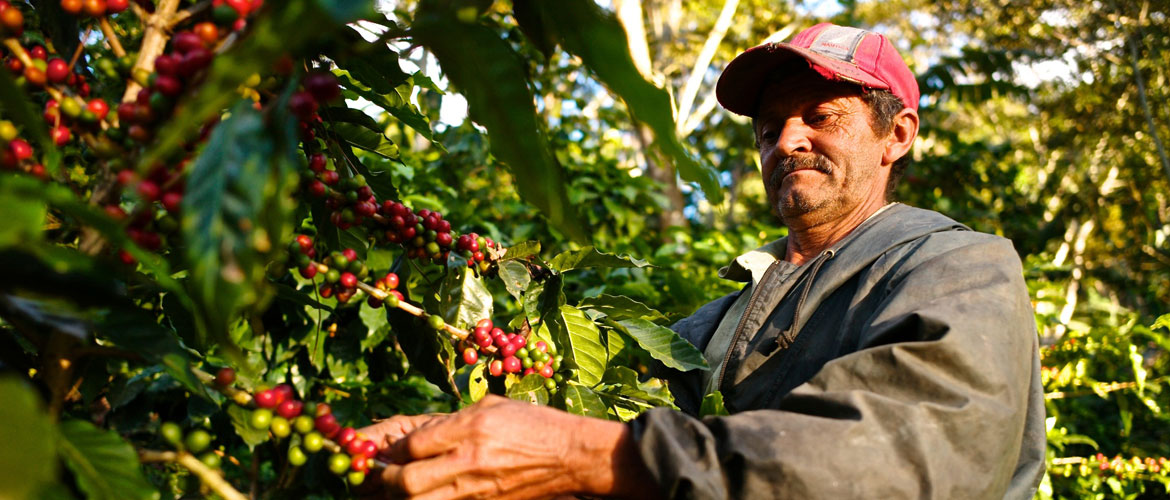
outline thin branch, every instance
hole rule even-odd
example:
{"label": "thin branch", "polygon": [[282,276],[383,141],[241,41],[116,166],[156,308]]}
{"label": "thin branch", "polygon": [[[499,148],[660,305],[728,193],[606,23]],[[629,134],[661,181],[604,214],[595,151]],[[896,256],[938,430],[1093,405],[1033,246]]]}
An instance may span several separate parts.
{"label": "thin branch", "polygon": [[197,14],[211,7],[212,2],[209,0],[203,0],[193,6],[178,12],[169,19],[167,25],[172,29],[177,25]]}
{"label": "thin branch", "polygon": [[28,53],[16,38],[6,38],[3,42],[4,46],[8,48],[25,67],[32,66],[33,62]]}
{"label": "thin branch", "polygon": [[[76,63],[84,51],[85,45],[84,43],[79,43],[76,48],[69,62],[68,69],[68,73],[72,74]],[[85,32],[81,39],[82,40],[88,40],[93,27],[87,27]]]}
{"label": "thin branch", "polygon": [[1127,37],[1127,44],[1130,50],[1130,57],[1138,92],[1139,100],[1147,125],[1149,134],[1153,141],[1167,179],[1170,180],[1170,159],[1158,134],[1156,125],[1154,121],[1148,100],[1144,82],[1139,65],[1139,55],[1136,38],[1135,36],[1131,35]]}
{"label": "thin branch", "polygon": [[241,493],[225,480],[221,474],[208,467],[192,454],[185,452],[159,451],[149,450],[139,450],[139,457],[142,462],[176,462],[187,468],[199,478],[218,495],[228,500],[247,500],[246,496]]}
{"label": "thin branch", "polygon": [[[154,69],[153,65],[156,58],[161,55],[169,38],[168,27],[168,20],[174,16],[179,6],[179,0],[160,0],[153,16],[144,12],[138,13],[146,26],[138,57],[130,73],[134,75],[140,72],[152,73]],[[125,102],[135,99],[141,87],[132,77],[128,83],[121,101]],[[136,5],[132,1],[130,5]]]}
{"label": "thin branch", "polygon": [[689,76],[679,97],[678,118],[676,122],[680,124],[679,131],[681,132],[681,123],[689,117],[699,90],[704,80],[711,62],[731,23],[737,7],[740,0],[725,0],[724,6],[712,30],[709,34],[692,68]]}
{"label": "thin branch", "polygon": [[114,31],[106,16],[102,16],[99,21],[99,26],[109,44],[111,49],[118,58],[125,57],[127,53],[120,42],[119,38]]}
{"label": "thin branch", "polygon": [[715,91],[712,89],[698,108],[683,120],[678,121],[680,128],[678,133],[682,136],[686,136],[693,132],[712,111],[714,110],[718,103]]}

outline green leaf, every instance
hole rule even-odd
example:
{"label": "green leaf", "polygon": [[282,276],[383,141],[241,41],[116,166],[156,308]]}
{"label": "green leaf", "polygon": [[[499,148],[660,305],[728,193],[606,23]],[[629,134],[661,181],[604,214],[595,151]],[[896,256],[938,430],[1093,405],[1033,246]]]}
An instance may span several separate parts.
{"label": "green leaf", "polygon": [[590,309],[598,312],[615,321],[635,318],[650,321],[657,321],[667,319],[662,313],[640,302],[625,296],[603,294],[593,297],[584,299],[576,306],[582,309]]}
{"label": "green leaf", "polygon": [[637,373],[633,370],[624,366],[614,366],[606,370],[602,380],[603,386],[599,387],[599,391],[634,399],[641,403],[653,406],[676,408],[672,396],[666,386],[660,382],[654,383],[641,383]]}
{"label": "green leaf", "polygon": [[319,109],[319,114],[324,122],[335,123],[343,123],[357,125],[369,131],[381,134],[383,129],[375,119],[361,110],[351,108],[344,106],[327,106]]}
{"label": "green leaf", "polygon": [[557,406],[572,414],[604,419],[608,418],[607,408],[600,396],[588,387],[574,383],[567,383],[558,395]]}
{"label": "green leaf", "polygon": [[567,181],[564,169],[551,152],[541,122],[537,117],[533,93],[528,84],[526,64],[496,32],[484,25],[460,23],[453,12],[442,8],[437,1],[421,1],[414,27],[415,41],[427,47],[438,59],[446,76],[467,98],[471,118],[489,131],[491,152],[510,169],[518,192],[547,217],[553,226],[578,242],[588,242],[590,233],[567,194]]}
{"label": "green leaf", "polygon": [[233,426],[236,432],[248,447],[252,449],[269,439],[269,434],[267,430],[262,430],[252,427],[251,422],[252,411],[248,409],[234,404],[229,404],[227,412]]}
{"label": "green leaf", "polygon": [[[179,295],[178,299],[187,307],[191,307],[190,298],[173,278],[165,259],[141,249],[129,239],[123,226],[98,209],[81,200],[67,187],[54,183],[46,183],[32,177],[23,175],[0,175],[0,196],[6,199],[10,197],[18,198],[31,205],[36,206],[46,203],[65,216],[77,219],[81,223],[97,231],[114,246],[124,249],[139,261],[144,270],[150,271],[155,281],[168,290]],[[66,261],[88,269],[98,269],[108,273],[108,266],[99,263],[92,257],[73,250],[60,247],[48,247],[40,249],[42,259],[53,264],[53,268],[59,271]],[[39,231],[36,237],[27,241],[39,241]]]}
{"label": "green leaf", "polygon": [[295,139],[291,117],[285,114],[265,117],[251,107],[250,101],[243,101],[234,107],[231,116],[217,126],[190,171],[183,206],[181,225],[184,240],[187,244],[185,256],[190,265],[190,287],[204,325],[213,339],[230,349],[233,344],[227,336],[228,326],[238,311],[264,303],[271,295],[264,265],[273,258],[292,231],[292,212],[291,191],[295,186]]}
{"label": "green leaf", "polygon": [[525,259],[531,256],[539,255],[541,249],[541,245],[539,241],[526,241],[524,242],[518,243],[508,248],[505,253],[503,259],[507,260],[514,259]]}
{"label": "green leaf", "polygon": [[145,313],[137,310],[122,310],[105,313],[96,327],[100,335],[120,347],[142,355],[148,362],[162,365],[167,371],[191,393],[200,397],[210,399],[205,387],[190,369],[192,362],[187,352],[179,343],[175,333],[161,326]]}
{"label": "green leaf", "polygon": [[[284,301],[299,305],[332,312],[333,308],[316,300],[307,293],[295,289],[290,286],[280,283],[272,283],[272,287],[275,289],[277,298]],[[313,287],[307,287],[309,291],[313,290]]]}
{"label": "green leaf", "polygon": [[57,475],[56,469],[55,434],[52,421],[43,408],[37,394],[23,381],[13,376],[0,377],[0,409],[0,444],[0,498],[17,499],[35,498],[34,493],[44,485],[54,480]]}
{"label": "green leaf", "polygon": [[499,263],[499,277],[504,284],[508,292],[517,300],[522,300],[523,293],[528,287],[531,281],[531,277],[526,266],[518,262],[510,260],[506,260]]}
{"label": "green leaf", "polygon": [[0,225],[0,247],[12,245],[27,241],[35,241],[40,240],[45,219],[47,205],[35,196],[29,196],[13,185],[19,183],[34,182],[32,178],[18,179],[16,174],[0,174],[0,214],[3,214],[4,223]]}
{"label": "green leaf", "polygon": [[140,464],[134,448],[115,433],[99,429],[89,422],[81,420],[69,420],[61,423],[59,427],[61,439],[58,444],[58,449],[65,463],[76,477],[79,488],[91,499],[152,499],[158,497],[158,493],[143,476]]}
{"label": "green leaf", "polygon": [[[395,186],[392,174],[385,168],[370,169],[347,145],[348,141],[340,138],[337,143],[337,148],[348,163],[360,174],[364,176],[369,186],[378,198],[384,200],[397,199],[399,194]],[[395,155],[397,151],[395,147]]]}
{"label": "green leaf", "polygon": [[632,318],[619,321],[607,320],[607,324],[619,328],[633,339],[655,359],[661,362],[668,367],[682,371],[688,371],[694,369],[709,369],[708,365],[700,351],[694,346],[668,328],[642,319]]}
{"label": "green leaf", "polygon": [[395,160],[399,159],[399,147],[382,132],[373,130],[351,123],[332,122],[330,127],[336,134],[340,140],[388,159]]}
{"label": "green leaf", "polygon": [[534,404],[547,405],[549,398],[548,392],[544,384],[545,378],[538,374],[534,373],[521,378],[506,389],[506,396],[511,399],[529,402]]}
{"label": "green leaf", "polygon": [[433,134],[426,118],[409,100],[410,87],[403,85],[384,93],[377,92],[357,81],[347,72],[343,70],[336,70],[335,73],[342,85],[359,96],[382,108],[404,124],[412,128],[428,140],[433,140]]}
{"label": "green leaf", "polygon": [[333,23],[340,24],[352,23],[361,19],[370,18],[381,18],[371,2],[362,0],[317,0],[315,5],[330,16]]}
{"label": "green leaf", "polygon": [[1150,327],[1151,330],[1155,330],[1161,328],[1165,329],[1170,330],[1170,314],[1164,314],[1159,316],[1155,321]]}
{"label": "green leaf", "polygon": [[339,33],[344,42],[332,44],[335,49],[348,49],[344,51],[327,52],[340,68],[344,68],[357,82],[379,94],[387,94],[408,81],[411,76],[402,71],[399,61],[399,54],[393,50],[385,43],[377,44],[365,41],[357,31],[352,28]]}
{"label": "green leaf", "polygon": [[560,275],[547,281],[539,299],[541,316],[566,361],[577,367],[577,380],[591,387],[599,382],[605,370],[606,351],[601,342],[600,332],[592,320],[586,317],[583,312],[571,306],[564,305],[564,298],[561,289]]}
{"label": "green leaf", "polygon": [[623,98],[635,118],[649,126],[655,133],[657,147],[671,158],[683,179],[698,183],[711,203],[718,204],[723,201],[723,193],[714,169],[695,160],[677,136],[671,98],[666,91],[645,80],[636,67],[630,54],[625,30],[613,15],[604,11],[596,2],[588,0],[569,0],[557,2],[535,2],[557,34],[563,47],[580,58],[604,84]]}
{"label": "green leaf", "polygon": [[367,335],[360,341],[360,346],[363,351],[367,351],[372,349],[378,345],[389,336],[390,330],[384,307],[375,308],[370,306],[368,302],[363,301],[359,309],[359,315],[362,322],[367,327]]}
{"label": "green leaf", "polygon": [[595,267],[616,268],[647,267],[651,266],[646,261],[627,256],[601,252],[591,246],[576,250],[563,252],[554,257],[549,263],[552,268],[565,272],[573,269]]}
{"label": "green leaf", "polygon": [[713,416],[726,416],[730,414],[725,407],[722,394],[718,390],[706,395],[703,399],[701,404],[700,413],[700,417]]}
{"label": "green leaf", "polygon": [[482,399],[488,393],[488,383],[486,374],[484,373],[487,363],[482,362],[469,366],[465,366],[457,371],[457,382],[461,388],[465,390],[464,396],[467,403],[473,403]]}
{"label": "green leaf", "polygon": [[469,325],[475,325],[480,319],[491,318],[493,307],[493,299],[491,294],[478,276],[467,268],[463,267],[450,272],[440,285],[441,309],[443,318],[450,324],[462,327]]}

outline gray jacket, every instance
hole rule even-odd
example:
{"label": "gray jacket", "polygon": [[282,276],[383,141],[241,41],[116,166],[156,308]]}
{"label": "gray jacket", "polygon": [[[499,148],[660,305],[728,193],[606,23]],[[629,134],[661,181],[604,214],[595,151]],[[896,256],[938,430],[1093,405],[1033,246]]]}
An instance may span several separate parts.
{"label": "gray jacket", "polygon": [[[682,412],[655,408],[631,423],[644,462],[670,498],[1013,498],[1032,498],[1045,467],[1045,414],[1034,320],[1019,260],[1009,240],[973,231],[936,212],[896,204],[874,217],[784,281],[762,277],[729,350],[720,387],[731,416],[696,418],[702,397],[701,373],[663,372]],[[671,328],[703,350],[736,293],[708,304]]]}

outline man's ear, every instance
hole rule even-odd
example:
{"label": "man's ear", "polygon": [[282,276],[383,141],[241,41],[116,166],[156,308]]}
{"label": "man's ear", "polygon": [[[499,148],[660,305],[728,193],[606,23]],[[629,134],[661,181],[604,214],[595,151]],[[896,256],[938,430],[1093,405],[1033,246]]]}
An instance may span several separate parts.
{"label": "man's ear", "polygon": [[916,138],[919,127],[919,118],[916,111],[909,108],[904,108],[894,117],[892,129],[888,137],[882,158],[883,165],[889,165],[908,153]]}

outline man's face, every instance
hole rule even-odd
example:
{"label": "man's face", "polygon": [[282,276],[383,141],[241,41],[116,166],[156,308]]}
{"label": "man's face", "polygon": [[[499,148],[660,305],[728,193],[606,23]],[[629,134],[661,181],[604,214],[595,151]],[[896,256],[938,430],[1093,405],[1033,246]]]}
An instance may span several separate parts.
{"label": "man's face", "polygon": [[770,207],[791,228],[798,229],[836,220],[865,203],[874,201],[883,202],[888,168],[882,168],[882,156],[886,141],[875,135],[871,127],[871,114],[857,87],[843,83],[827,81],[810,72],[764,88],[756,121],[756,134],[762,166],[762,172]]}

